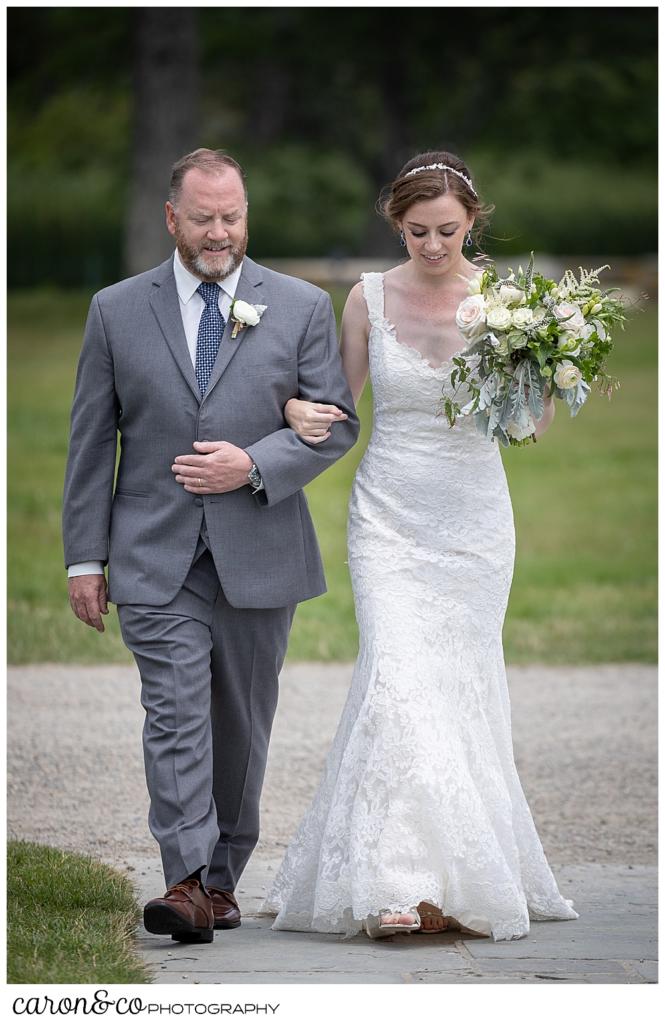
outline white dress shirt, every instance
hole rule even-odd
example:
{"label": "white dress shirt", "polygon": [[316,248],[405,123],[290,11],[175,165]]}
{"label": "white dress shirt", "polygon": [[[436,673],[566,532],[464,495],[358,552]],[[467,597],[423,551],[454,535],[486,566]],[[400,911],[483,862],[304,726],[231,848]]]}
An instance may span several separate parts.
{"label": "white dress shirt", "polygon": [[[197,291],[201,281],[184,266],[176,249],[174,257],[174,273],[181,314],[188,347],[193,366],[196,364],[196,351],[199,322],[206,303]],[[227,323],[230,314],[231,306],[242,270],[242,263],[232,274],[219,283],[219,311]]]}
{"label": "white dress shirt", "polygon": [[[174,273],[184,331],[191,360],[194,368],[196,364],[196,352],[199,322],[206,303],[197,291],[201,281],[184,266],[176,248],[174,255]],[[219,284],[219,308],[224,320],[228,322],[231,306],[242,270],[242,264]],[[104,574],[103,562],[98,561],[71,564],[68,568],[68,577],[91,574]]]}

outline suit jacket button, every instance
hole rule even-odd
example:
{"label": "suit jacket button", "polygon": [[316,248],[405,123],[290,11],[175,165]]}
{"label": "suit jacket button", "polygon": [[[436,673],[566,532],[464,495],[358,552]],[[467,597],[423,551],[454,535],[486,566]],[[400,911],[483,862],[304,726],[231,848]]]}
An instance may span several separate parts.
{"label": "suit jacket button", "polygon": [[200,507],[201,505],[202,507],[204,503],[202,498],[198,497],[197,496],[194,500],[195,505]]}

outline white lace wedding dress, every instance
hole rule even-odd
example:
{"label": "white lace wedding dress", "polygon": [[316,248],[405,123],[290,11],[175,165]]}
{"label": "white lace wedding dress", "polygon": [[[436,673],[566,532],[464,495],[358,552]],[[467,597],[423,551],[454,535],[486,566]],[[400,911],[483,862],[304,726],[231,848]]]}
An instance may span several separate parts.
{"label": "white lace wedding dress", "polygon": [[468,419],[450,429],[444,416],[435,415],[450,363],[434,369],[415,348],[408,347],[383,315],[383,275],[364,274],[363,284],[370,320],[369,356],[374,405],[373,433],[352,487],[348,528],[349,561],[361,647],[349,693],[317,793],[285,855],[261,912],[277,915],[272,928],[352,934],[361,930],[364,918],[385,909],[404,912],[425,899],[468,928],[505,940],[526,935],[530,919],[572,919],[578,915],[560,894],[546,859],[514,766],[509,705],[501,637],[514,560],[514,532],[511,503],[498,446],[484,439]]}

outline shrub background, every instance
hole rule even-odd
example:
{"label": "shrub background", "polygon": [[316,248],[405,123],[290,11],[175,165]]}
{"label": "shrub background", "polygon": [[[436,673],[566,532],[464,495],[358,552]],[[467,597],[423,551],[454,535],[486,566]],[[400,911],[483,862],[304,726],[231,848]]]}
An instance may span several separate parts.
{"label": "shrub background", "polygon": [[[197,35],[200,99],[191,112],[198,144],[229,149],[245,164],[250,181],[252,248],[259,257],[384,256],[395,252],[394,238],[372,211],[379,191],[414,151],[443,146],[465,155],[486,197],[498,207],[486,251],[496,258],[534,248],[553,253],[635,254],[656,250],[657,10],[648,8],[568,8],[419,8],[412,18],[407,9],[337,8],[193,8],[186,12]],[[9,284],[26,287],[41,283],[97,287],[123,277],[123,246],[135,145],[137,8],[13,8],[8,11]]]}

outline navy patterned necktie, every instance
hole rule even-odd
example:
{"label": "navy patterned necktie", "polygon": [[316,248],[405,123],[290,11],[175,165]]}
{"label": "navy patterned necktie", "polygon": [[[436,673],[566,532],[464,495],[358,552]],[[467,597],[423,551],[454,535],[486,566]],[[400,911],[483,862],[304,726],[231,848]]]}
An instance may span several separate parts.
{"label": "navy patterned necktie", "polygon": [[219,286],[215,283],[202,282],[197,289],[206,304],[201,316],[198,331],[196,352],[195,373],[201,395],[205,395],[226,324],[219,308]]}

